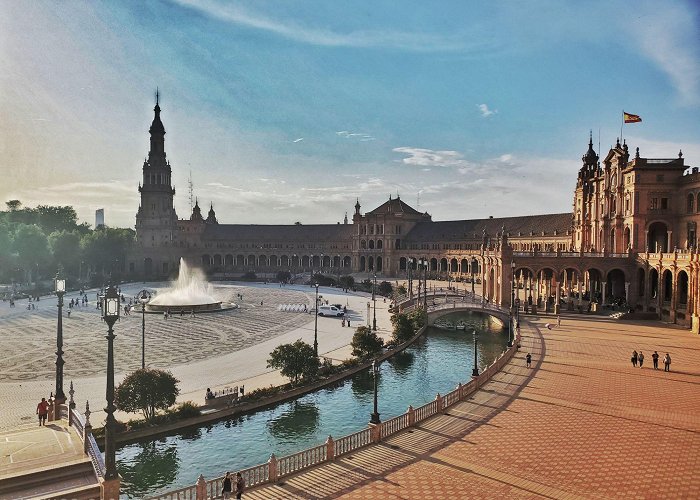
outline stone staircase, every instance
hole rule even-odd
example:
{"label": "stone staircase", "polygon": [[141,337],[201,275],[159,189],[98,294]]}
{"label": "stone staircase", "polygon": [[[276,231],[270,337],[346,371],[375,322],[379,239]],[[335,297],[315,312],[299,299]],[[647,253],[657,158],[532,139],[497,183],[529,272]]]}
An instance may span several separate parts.
{"label": "stone staircase", "polygon": [[49,466],[38,468],[0,479],[0,500],[38,499],[49,500],[67,499],[76,500],[96,499],[100,497],[100,487],[98,483],[89,457],[64,463],[59,467]]}

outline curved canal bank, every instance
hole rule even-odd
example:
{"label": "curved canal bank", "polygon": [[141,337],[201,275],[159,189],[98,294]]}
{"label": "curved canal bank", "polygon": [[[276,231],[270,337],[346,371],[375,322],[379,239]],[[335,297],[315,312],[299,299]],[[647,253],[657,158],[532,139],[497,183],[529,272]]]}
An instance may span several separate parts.
{"label": "curved canal bank", "polygon": [[[249,415],[231,418],[210,425],[154,440],[148,440],[122,447],[117,456],[119,471],[123,478],[122,490],[125,497],[136,498],[194,484],[200,473],[210,478],[220,476],[227,470],[238,470],[267,461],[271,452],[281,456],[323,443],[329,435],[342,436],[365,428],[372,410],[373,382],[371,374],[366,370],[333,386]],[[417,407],[434,399],[437,393],[444,393],[470,378],[474,357],[472,327],[479,332],[479,365],[484,366],[491,363],[505,348],[508,335],[482,314],[458,314],[454,317],[469,324],[467,331],[445,331],[431,328],[410,348],[381,364],[379,378],[379,409],[383,421],[404,413],[409,404]]]}

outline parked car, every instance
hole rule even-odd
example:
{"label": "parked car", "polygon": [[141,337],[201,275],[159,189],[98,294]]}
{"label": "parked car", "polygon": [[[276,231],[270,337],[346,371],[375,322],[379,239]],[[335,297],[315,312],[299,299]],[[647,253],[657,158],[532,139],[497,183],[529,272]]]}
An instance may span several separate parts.
{"label": "parked car", "polygon": [[340,309],[332,305],[323,305],[319,307],[318,316],[328,316],[341,317],[345,314],[342,309]]}

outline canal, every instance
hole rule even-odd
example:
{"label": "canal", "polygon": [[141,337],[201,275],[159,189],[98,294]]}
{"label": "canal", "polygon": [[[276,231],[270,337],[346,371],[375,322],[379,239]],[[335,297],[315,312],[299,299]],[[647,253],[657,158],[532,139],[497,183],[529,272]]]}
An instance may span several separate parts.
{"label": "canal", "polygon": [[[371,371],[367,370],[334,385],[271,408],[167,436],[127,445],[117,450],[117,466],[122,479],[122,498],[140,498],[195,484],[200,473],[207,479],[266,462],[273,451],[278,458],[323,443],[329,435],[340,437],[360,430],[368,424],[373,403],[373,383]],[[478,358],[480,367],[490,364],[506,347],[508,332],[492,317],[479,313],[456,313],[445,317],[453,323],[466,322],[466,330],[446,330],[430,327],[415,344],[381,364],[378,378],[379,410],[382,421],[404,413],[409,405],[420,406],[434,399],[437,393],[443,394],[470,380],[474,356],[474,329],[478,334]]]}

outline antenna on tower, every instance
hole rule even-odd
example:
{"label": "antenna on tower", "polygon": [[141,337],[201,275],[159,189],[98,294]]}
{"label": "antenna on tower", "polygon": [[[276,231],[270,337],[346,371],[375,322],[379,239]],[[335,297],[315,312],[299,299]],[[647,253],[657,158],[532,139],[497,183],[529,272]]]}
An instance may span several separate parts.
{"label": "antenna on tower", "polygon": [[192,211],[194,206],[193,201],[194,197],[193,192],[193,184],[191,172],[191,169],[190,169],[188,182],[189,196],[190,210],[190,214]]}

